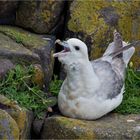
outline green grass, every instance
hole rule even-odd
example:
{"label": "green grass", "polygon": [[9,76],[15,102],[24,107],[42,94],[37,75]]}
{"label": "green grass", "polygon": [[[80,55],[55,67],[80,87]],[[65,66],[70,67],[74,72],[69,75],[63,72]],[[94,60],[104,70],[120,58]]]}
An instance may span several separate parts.
{"label": "green grass", "polygon": [[57,96],[58,96],[61,86],[63,82],[61,79],[60,81],[56,75],[54,75],[54,78],[51,82],[49,87],[49,91],[50,91],[52,95]]}
{"label": "green grass", "polygon": [[123,100],[121,104],[115,111],[116,112],[123,114],[130,114],[134,113],[135,114],[139,114],[140,112],[140,72],[137,72],[130,68],[127,71],[127,73],[125,83],[125,91]]}
{"label": "green grass", "polygon": [[44,110],[45,112],[47,108],[47,107],[51,105],[54,101],[47,98],[46,94],[36,85],[31,81],[32,76],[34,72],[34,70],[32,66],[25,67],[20,65],[17,65],[14,70],[9,71],[9,72],[4,79],[0,81],[0,94],[2,94],[11,99],[18,102],[19,105],[33,111],[38,117],[42,117],[40,116]]}

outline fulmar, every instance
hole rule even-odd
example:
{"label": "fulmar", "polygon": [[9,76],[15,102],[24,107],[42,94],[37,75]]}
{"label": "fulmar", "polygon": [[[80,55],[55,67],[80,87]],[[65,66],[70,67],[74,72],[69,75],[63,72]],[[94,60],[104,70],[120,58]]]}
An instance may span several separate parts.
{"label": "fulmar", "polygon": [[114,33],[114,39],[112,43],[110,43],[103,56],[98,59],[91,61],[89,60],[87,47],[85,43],[80,40],[76,38],[72,38],[65,41],[56,40],[56,44],[57,43],[64,47],[64,50],[60,52],[54,54],[54,57],[58,57],[58,60],[63,64],[67,74],[65,79],[61,87],[58,97],[58,105],[61,112],[64,116],[80,119],[90,120],[94,120],[99,118],[110,112],[120,105],[122,101],[125,88],[124,82],[125,80],[125,75],[127,66],[130,59],[134,53],[135,49],[131,43],[130,45],[123,41],[121,36],[115,29]]}

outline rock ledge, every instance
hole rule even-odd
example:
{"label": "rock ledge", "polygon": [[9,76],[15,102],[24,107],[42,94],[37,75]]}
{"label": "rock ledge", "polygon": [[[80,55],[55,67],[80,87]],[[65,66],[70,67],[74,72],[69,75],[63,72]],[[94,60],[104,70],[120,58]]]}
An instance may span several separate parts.
{"label": "rock ledge", "polygon": [[94,121],[89,121],[79,120],[63,117],[61,116],[53,117],[46,119],[42,133],[42,138],[45,139],[78,139],[84,138],[93,139],[140,139],[140,115],[136,114],[128,115],[112,114],[110,114],[98,120]]}

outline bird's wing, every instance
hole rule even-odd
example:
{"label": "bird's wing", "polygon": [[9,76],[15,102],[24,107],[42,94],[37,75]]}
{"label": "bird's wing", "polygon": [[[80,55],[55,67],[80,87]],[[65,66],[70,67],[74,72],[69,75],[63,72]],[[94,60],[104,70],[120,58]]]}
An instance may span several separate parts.
{"label": "bird's wing", "polygon": [[124,77],[119,72],[113,65],[106,61],[104,61],[100,59],[93,61],[91,61],[91,62],[94,70],[100,81],[101,85],[100,89],[97,92],[98,95],[103,97],[104,98],[111,99],[115,97],[119,94],[120,94],[123,87]]}
{"label": "bird's wing", "polygon": [[140,45],[140,41],[135,41],[130,44],[128,44],[122,40],[122,38],[120,34],[115,30],[114,33],[114,42],[110,43],[105,52],[103,55],[103,57],[105,57],[109,55],[110,56],[113,58],[116,57],[122,57],[124,62],[126,66],[126,68],[128,63],[135,51],[135,48],[132,46],[135,46]]}
{"label": "bird's wing", "polygon": [[[113,42],[111,43],[110,43],[105,52],[103,55],[103,56],[107,55],[111,55],[110,54],[115,52],[121,49],[122,47],[123,49],[123,42],[122,37],[118,31],[117,33],[116,29],[113,34],[114,36]],[[123,55],[123,53],[121,52],[118,57],[120,56],[121,58]]]}

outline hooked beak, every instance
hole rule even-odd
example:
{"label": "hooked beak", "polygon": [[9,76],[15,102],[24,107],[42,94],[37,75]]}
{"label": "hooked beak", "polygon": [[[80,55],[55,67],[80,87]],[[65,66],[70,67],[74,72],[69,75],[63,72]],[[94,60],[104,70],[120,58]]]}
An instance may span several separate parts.
{"label": "hooked beak", "polygon": [[53,57],[65,56],[67,53],[68,52],[70,52],[71,51],[67,42],[66,41],[62,41],[58,39],[55,41],[55,44],[58,44],[63,47],[63,50],[60,52],[53,54]]}

